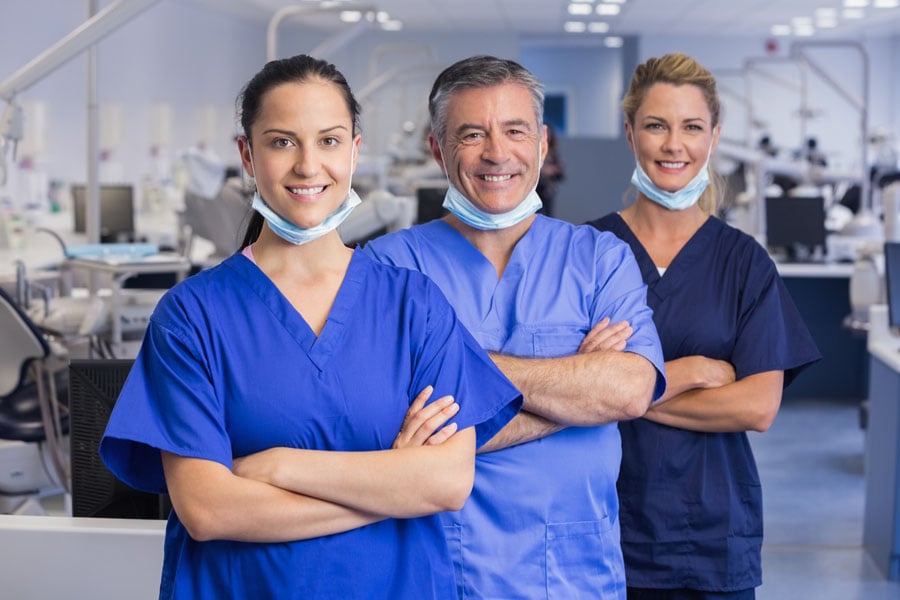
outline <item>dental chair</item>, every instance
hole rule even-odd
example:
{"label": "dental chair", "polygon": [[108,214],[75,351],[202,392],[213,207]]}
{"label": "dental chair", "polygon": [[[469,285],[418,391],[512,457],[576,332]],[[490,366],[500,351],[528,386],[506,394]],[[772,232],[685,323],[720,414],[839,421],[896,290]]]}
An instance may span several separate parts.
{"label": "dental chair", "polygon": [[67,352],[61,344],[47,337],[5,291],[0,288],[0,514],[45,514],[39,499],[64,492],[68,486],[66,436],[68,429],[67,390],[64,377],[67,365]]}

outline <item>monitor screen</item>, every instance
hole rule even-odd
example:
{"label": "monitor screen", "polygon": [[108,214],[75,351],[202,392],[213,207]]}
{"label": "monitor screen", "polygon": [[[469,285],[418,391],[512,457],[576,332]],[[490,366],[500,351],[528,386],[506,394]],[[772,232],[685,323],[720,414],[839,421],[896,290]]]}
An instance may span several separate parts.
{"label": "monitor screen", "polygon": [[422,185],[416,188],[417,210],[416,224],[421,224],[444,217],[449,212],[442,207],[447,190],[447,185],[445,181],[435,185]]}
{"label": "monitor screen", "polygon": [[171,507],[167,496],[147,493],[136,490],[118,480],[106,467],[99,456],[98,448],[112,409],[133,363],[132,359],[72,359],[69,366],[70,448],[73,517],[84,517],[166,519]]}
{"label": "monitor screen", "polygon": [[823,254],[826,246],[825,210],[824,199],[820,196],[778,196],[765,198],[766,239],[768,248],[774,253],[784,252],[790,258],[802,258],[813,254],[817,246]]}
{"label": "monitor screen", "polygon": [[900,242],[885,242],[884,247],[886,292],[886,298],[888,306],[889,327],[896,332],[900,332]]}
{"label": "monitor screen", "polygon": [[[100,241],[104,243],[129,242],[134,241],[134,214],[133,187],[129,185],[101,185],[99,190],[100,200]],[[87,189],[84,184],[73,184],[71,188],[73,204],[74,222],[74,232],[79,233],[86,233],[86,205]]]}

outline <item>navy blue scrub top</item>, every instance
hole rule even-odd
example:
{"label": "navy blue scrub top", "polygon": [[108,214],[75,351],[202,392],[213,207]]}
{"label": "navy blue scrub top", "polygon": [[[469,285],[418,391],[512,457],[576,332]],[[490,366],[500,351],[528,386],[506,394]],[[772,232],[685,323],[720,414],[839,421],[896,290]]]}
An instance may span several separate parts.
{"label": "navy blue scrub top", "polygon": [[[620,423],[623,457],[618,483],[622,542],[628,586],[654,588],[686,588],[713,591],[733,591],[755,587],[761,584],[762,502],[759,476],[746,433],[699,433],[639,419]],[[696,354],[732,363],[738,379],[766,371],[783,370],[786,387],[799,372],[822,357],[767,252],[751,237],[711,216],[682,249],[662,275],[620,215],[611,214],[590,223],[601,230],[613,232],[631,246],[648,289],[648,304],[653,310],[666,361]]]}

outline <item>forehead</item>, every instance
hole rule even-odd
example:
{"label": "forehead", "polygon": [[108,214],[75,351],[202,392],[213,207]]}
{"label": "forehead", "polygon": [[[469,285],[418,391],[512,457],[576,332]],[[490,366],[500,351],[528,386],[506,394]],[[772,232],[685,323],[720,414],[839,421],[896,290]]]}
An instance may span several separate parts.
{"label": "forehead", "polygon": [[638,110],[638,116],[653,116],[679,120],[684,119],[702,119],[709,122],[711,115],[708,105],[702,91],[698,86],[690,84],[678,85],[667,83],[656,83],[649,87]]}
{"label": "forehead", "polygon": [[453,93],[449,100],[447,113],[448,123],[451,129],[460,124],[467,124],[487,126],[493,122],[522,121],[535,124],[536,116],[531,94],[525,86],[514,83],[507,83],[484,88],[461,89]]}
{"label": "forehead", "polygon": [[330,127],[341,124],[349,126],[351,118],[346,102],[336,84],[316,79],[306,81],[282,83],[268,90],[263,96],[258,117],[255,126],[275,127],[280,125],[292,129],[306,125],[318,128],[322,126]]}

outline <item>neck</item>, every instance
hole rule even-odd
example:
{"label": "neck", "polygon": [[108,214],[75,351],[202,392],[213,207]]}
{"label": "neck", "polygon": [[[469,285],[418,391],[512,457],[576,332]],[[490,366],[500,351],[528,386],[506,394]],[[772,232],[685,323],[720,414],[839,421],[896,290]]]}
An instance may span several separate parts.
{"label": "neck", "polygon": [[532,215],[515,225],[504,229],[488,230],[481,230],[467,225],[451,214],[443,218],[447,223],[456,230],[483,254],[494,266],[497,271],[498,279],[502,276],[506,266],[517,243],[529,230],[537,215]]}
{"label": "neck", "polygon": [[275,272],[292,273],[299,277],[307,277],[338,268],[345,268],[353,251],[345,246],[336,231],[332,231],[316,239],[301,245],[295,245],[283,239],[269,229],[268,225],[264,224],[259,237],[253,245],[254,258],[262,270],[267,273]]}
{"label": "neck", "polygon": [[653,201],[638,193],[636,201],[622,212],[622,216],[632,229],[638,229],[658,235],[669,237],[681,238],[692,235],[707,219],[708,215],[696,204],[684,210],[678,211],[669,210]]}

